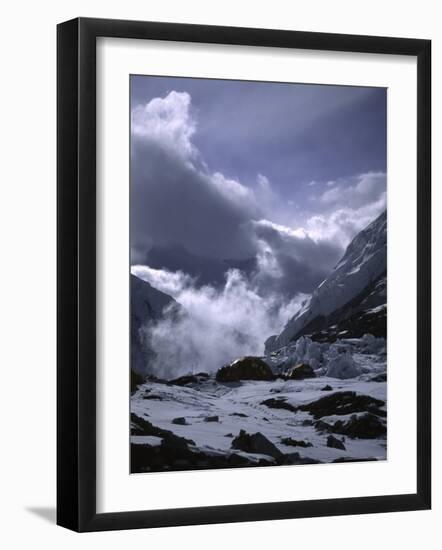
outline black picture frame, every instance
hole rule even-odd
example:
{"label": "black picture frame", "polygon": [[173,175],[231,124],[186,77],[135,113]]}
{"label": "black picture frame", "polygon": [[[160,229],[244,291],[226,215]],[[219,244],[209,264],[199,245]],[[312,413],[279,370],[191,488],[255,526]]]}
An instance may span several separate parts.
{"label": "black picture frame", "polygon": [[[58,58],[57,63],[57,147],[58,213],[57,314],[58,318],[57,355],[57,524],[78,532],[281,519],[430,509],[431,504],[431,294],[430,250],[431,242],[431,40],[331,34],[293,31],[81,18],[58,24],[57,33]],[[233,505],[110,513],[96,513],[96,252],[96,37],[109,37],[271,47],[403,55],[417,57],[417,218],[418,222],[417,251],[417,493],[367,497]]]}

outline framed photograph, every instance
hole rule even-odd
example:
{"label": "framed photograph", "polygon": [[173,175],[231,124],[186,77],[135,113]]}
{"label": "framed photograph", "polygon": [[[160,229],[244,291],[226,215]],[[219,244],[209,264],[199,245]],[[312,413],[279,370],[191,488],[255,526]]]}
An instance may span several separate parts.
{"label": "framed photograph", "polygon": [[57,523],[77,532],[430,509],[431,503],[430,219],[431,45],[429,40],[81,18],[58,25],[58,486]]}

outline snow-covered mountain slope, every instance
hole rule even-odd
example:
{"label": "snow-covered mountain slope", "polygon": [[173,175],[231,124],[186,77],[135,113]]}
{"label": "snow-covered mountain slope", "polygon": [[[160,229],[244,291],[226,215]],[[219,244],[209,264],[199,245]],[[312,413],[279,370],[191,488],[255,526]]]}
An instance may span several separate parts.
{"label": "snow-covered mountain slope", "polygon": [[[352,316],[362,311],[368,311],[386,304],[386,270],[387,266],[386,241],[387,219],[385,210],[379,217],[357,235],[348,246],[344,255],[327,278],[321,283],[291,320],[287,324],[279,336],[271,336],[266,343],[266,352],[274,351],[286,345],[291,341],[304,334],[313,334],[334,325],[338,325]],[[377,332],[376,336],[381,336],[382,326]]]}
{"label": "snow-covered mountain slope", "polygon": [[141,330],[147,323],[160,320],[166,308],[180,308],[179,304],[170,296],[154,288],[147,282],[131,274],[130,279],[131,283],[131,369],[140,374],[146,374],[148,363],[153,354],[146,343]]}
{"label": "snow-covered mountain slope", "polygon": [[176,302],[171,296],[156,289],[147,282],[132,274],[131,275],[131,312],[134,317],[142,322],[148,320],[161,318],[164,309],[172,304],[176,304]]}

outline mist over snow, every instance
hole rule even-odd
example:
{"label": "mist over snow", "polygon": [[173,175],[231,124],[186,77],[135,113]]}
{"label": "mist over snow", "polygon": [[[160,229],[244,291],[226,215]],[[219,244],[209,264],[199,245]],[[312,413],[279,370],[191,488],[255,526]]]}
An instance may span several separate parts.
{"label": "mist over snow", "polygon": [[158,270],[143,266],[133,266],[131,270],[134,275],[148,282],[157,289],[170,295],[183,306],[184,312],[177,316],[175,312],[165,312],[163,319],[152,326],[147,326],[144,335],[156,355],[152,363],[152,369],[157,376],[169,378],[192,372],[212,372],[236,358],[245,355],[262,355],[264,351],[264,341],[269,335],[281,330],[288,318],[294,315],[306,296],[299,293],[293,300],[285,303],[277,293],[262,297],[239,270],[228,270],[224,287],[221,290],[209,285],[197,287],[194,279],[181,272],[172,273],[165,270]]}

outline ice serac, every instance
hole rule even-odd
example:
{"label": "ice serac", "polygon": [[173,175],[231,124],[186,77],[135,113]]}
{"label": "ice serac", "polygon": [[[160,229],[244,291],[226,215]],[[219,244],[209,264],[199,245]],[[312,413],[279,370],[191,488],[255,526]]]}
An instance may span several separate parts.
{"label": "ice serac", "polygon": [[386,274],[387,218],[385,210],[381,215],[357,235],[348,246],[344,255],[329,275],[316,289],[278,336],[271,336],[266,342],[266,351],[270,352],[279,349],[300,336],[317,332],[335,323],[339,323],[362,310],[377,312],[372,308],[378,308],[386,305]]}
{"label": "ice serac", "polygon": [[140,374],[145,374],[149,361],[153,354],[147,345],[141,331],[142,327],[148,323],[157,321],[161,319],[165,310],[171,307],[179,308],[178,303],[170,296],[154,288],[147,282],[131,274],[130,278],[131,290],[131,369]]}

